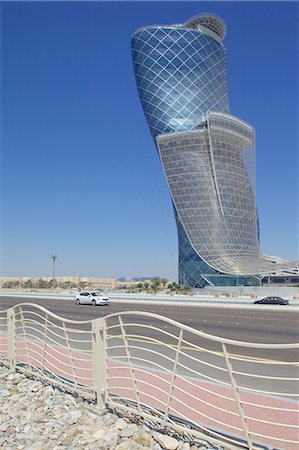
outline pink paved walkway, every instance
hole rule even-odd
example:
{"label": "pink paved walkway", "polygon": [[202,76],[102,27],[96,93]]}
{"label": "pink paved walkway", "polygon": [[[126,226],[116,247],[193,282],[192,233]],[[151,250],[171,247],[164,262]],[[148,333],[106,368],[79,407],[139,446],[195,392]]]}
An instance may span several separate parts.
{"label": "pink paved walkway", "polygon": [[[237,406],[233,396],[232,388],[227,387],[181,376],[174,380],[169,413],[184,417],[206,427],[233,435],[244,437],[242,432],[238,432],[235,428],[242,428]],[[299,418],[297,405],[286,400],[269,397],[246,392],[240,392],[242,402],[256,403],[256,406],[242,404],[246,415],[257,419],[275,422],[279,425],[264,423],[251,419],[247,420],[251,432],[272,437],[270,439],[253,436],[254,441],[289,450],[299,450],[299,445],[292,443],[287,443],[286,440],[298,441],[298,429],[280,425],[291,425],[297,427]],[[17,361],[22,363],[31,364],[39,368],[43,367],[56,374],[85,385],[92,386],[93,375],[92,358],[90,354],[47,345],[43,354],[44,347],[39,343],[29,342],[18,338],[16,354]],[[134,372],[135,380],[141,402],[153,408],[164,410],[168,399],[171,379],[171,374],[135,367]],[[133,384],[129,367],[123,363],[108,361],[108,382],[109,394],[113,393],[134,400]],[[7,339],[5,335],[0,336],[0,354],[7,357]],[[274,408],[288,408],[288,412],[275,410]],[[70,368],[75,365],[74,371]]]}

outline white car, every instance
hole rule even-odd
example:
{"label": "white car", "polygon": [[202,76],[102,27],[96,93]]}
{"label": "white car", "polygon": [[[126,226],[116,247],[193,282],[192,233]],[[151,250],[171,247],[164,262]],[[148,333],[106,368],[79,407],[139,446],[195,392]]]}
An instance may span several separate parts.
{"label": "white car", "polygon": [[101,293],[93,291],[94,292],[88,291],[83,291],[85,292],[81,292],[76,295],[75,300],[76,304],[84,304],[99,305],[104,306],[109,304],[110,303],[110,299],[105,295]]}

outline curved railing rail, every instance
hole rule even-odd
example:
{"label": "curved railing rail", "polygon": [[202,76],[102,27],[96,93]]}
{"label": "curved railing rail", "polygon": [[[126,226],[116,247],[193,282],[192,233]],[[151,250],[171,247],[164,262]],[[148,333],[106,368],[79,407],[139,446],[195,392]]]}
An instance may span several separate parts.
{"label": "curved railing rail", "polygon": [[199,331],[165,317],[145,312],[126,311],[87,321],[77,321],[63,318],[38,305],[28,303],[17,305],[5,311],[0,311],[0,353],[13,370],[17,369],[27,374],[36,376],[90,399],[95,399],[100,407],[107,405],[147,419],[162,426],[167,426],[195,437],[208,438],[211,442],[224,444],[229,449],[243,448],[247,449],[276,448],[291,450],[299,448],[297,428],[298,422],[298,344],[265,344],[244,342],[226,339]]}
{"label": "curved railing rail", "polygon": [[30,303],[17,304],[12,308],[0,312],[0,350],[3,357],[8,359],[9,364],[12,369],[17,368],[27,374],[37,376],[63,388],[67,388],[88,398],[95,398],[93,382],[94,378],[93,374],[94,368],[93,356],[92,321],[75,321],[60,317],[41,306]]}

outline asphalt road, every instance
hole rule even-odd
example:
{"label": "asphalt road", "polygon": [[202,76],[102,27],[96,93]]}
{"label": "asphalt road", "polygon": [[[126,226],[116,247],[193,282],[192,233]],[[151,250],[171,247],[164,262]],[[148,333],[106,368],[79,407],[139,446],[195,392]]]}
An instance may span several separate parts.
{"label": "asphalt road", "polygon": [[161,315],[187,325],[197,330],[201,330],[207,333],[227,338],[241,341],[272,344],[291,343],[298,343],[299,333],[299,309],[295,312],[288,312],[288,306],[276,307],[277,311],[267,310],[267,306],[259,305],[239,305],[234,308],[226,308],[221,305],[217,309],[213,306],[206,306],[199,304],[190,306],[145,304],[139,303],[130,304],[123,301],[111,301],[110,306],[102,306],[78,305],[69,300],[42,299],[23,297],[10,297],[0,297],[0,311],[19,303],[27,302],[38,304],[63,317],[75,320],[88,320],[123,311],[144,311]]}

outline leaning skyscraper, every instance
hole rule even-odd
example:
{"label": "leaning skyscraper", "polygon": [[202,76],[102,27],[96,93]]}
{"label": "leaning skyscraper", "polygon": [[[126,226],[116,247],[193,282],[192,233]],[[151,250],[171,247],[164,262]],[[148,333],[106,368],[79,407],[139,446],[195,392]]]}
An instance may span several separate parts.
{"label": "leaning skyscraper", "polygon": [[[142,106],[162,163],[171,194],[178,231],[179,255],[179,281],[190,286],[221,285],[233,285],[238,278],[240,285],[258,284],[260,275],[277,271],[278,265],[261,255],[259,247],[259,235],[255,193],[255,134],[253,126],[230,114],[226,76],[226,51],[223,42],[226,30],[223,20],[212,14],[203,14],[187,20],[184,24],[147,26],[136,31],[132,38],[132,54],[137,87]],[[289,268],[287,264],[282,266],[281,270]]]}

